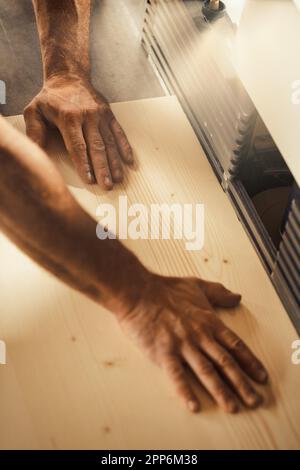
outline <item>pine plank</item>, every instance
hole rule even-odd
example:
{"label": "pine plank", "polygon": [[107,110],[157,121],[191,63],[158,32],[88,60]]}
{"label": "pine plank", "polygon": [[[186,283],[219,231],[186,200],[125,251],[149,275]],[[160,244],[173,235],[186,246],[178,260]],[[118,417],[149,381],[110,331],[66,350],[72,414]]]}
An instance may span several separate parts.
{"label": "pine plank", "polygon": [[[49,151],[75,197],[94,216],[99,203],[108,202],[117,206],[119,195],[127,195],[129,203],[203,203],[205,207],[205,246],[200,252],[187,252],[181,240],[152,240],[126,241],[127,245],[152,269],[164,274],[194,275],[221,282],[243,295],[243,305],[234,312],[219,312],[225,322],[245,340],[265,363],[270,372],[271,384],[261,390],[267,400],[261,409],[230,416],[218,409],[204,391],[200,390],[202,409],[200,415],[190,415],[181,404],[167,379],[159,368],[148,361],[123,334],[110,313],[61,283],[33,263],[4,237],[0,234],[0,300],[1,304],[0,337],[7,343],[8,364],[0,367],[0,448],[79,449],[146,449],[295,449],[300,447],[300,367],[291,363],[291,345],[297,335],[233,209],[218,183],[190,125],[175,96],[154,99],[114,104],[113,109],[132,143],[138,164],[135,171],[127,172],[125,182],[107,194],[96,187],[85,187],[74,172],[59,142],[53,138]],[[23,117],[17,116],[8,120],[24,133]]]}

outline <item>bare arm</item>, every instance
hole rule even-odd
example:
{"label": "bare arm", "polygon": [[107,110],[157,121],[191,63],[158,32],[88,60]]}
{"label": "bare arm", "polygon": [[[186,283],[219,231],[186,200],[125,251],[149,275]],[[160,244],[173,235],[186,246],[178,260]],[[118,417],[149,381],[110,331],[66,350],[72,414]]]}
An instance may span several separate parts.
{"label": "bare arm", "polygon": [[62,280],[112,311],[125,331],[130,335],[155,363],[164,369],[190,410],[195,411],[199,409],[198,398],[190,383],[188,368],[223,409],[230,412],[238,411],[239,399],[248,407],[256,407],[262,399],[252,386],[250,378],[259,383],[266,382],[267,372],[249,349],[214,313],[214,307],[236,307],[240,301],[240,295],[232,293],[220,284],[193,278],[183,278],[165,277],[149,272],[129,250],[116,240],[99,240],[96,236],[96,223],[77,203],[64,184],[62,179],[44,152],[0,118],[0,226],[11,239],[40,264]]}
{"label": "bare arm", "polygon": [[133,159],[132,150],[122,129],[117,121],[104,97],[93,88],[90,79],[89,40],[90,0],[33,0],[40,40],[44,74],[44,83],[41,91],[24,110],[24,114],[27,130],[27,135],[40,146],[44,147],[47,137],[47,130],[50,123],[59,129],[71,158],[79,174],[84,182],[88,184],[97,182],[105,189],[111,189],[114,183],[122,182],[123,176],[123,163],[132,163]]}
{"label": "bare arm", "polygon": [[[137,286],[137,293],[147,272],[134,255],[116,240],[98,240],[96,236],[96,223],[77,203],[65,185],[61,177],[52,163],[40,149],[6,123],[0,116],[0,203],[1,227],[12,240],[40,264],[64,281],[117,313],[119,301],[130,306],[130,283],[125,279],[131,276],[131,282]],[[121,299],[126,290],[128,299]],[[111,305],[112,299],[116,305]]]}
{"label": "bare arm", "polygon": [[91,0],[33,0],[34,7],[40,40],[44,75],[44,79],[47,80],[56,75],[75,76],[80,76],[84,79],[89,79],[90,75],[89,46],[89,28]]}

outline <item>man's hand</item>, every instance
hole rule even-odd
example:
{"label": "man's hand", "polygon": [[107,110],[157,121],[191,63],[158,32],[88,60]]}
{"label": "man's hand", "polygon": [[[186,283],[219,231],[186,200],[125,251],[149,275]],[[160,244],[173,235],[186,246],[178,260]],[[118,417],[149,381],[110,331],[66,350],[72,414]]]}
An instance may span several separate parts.
{"label": "man's hand", "polygon": [[265,383],[267,379],[267,372],[259,361],[249,349],[214,313],[213,307],[235,308],[239,303],[242,296],[232,293],[220,284],[192,278],[170,278],[154,275],[134,307],[119,317],[122,328],[131,336],[153,361],[164,369],[173,383],[178,393],[192,412],[199,411],[199,402],[190,382],[188,371],[192,371],[197,380],[225,411],[233,413],[239,410],[239,399],[248,407],[253,408],[259,405],[262,399],[250,382],[250,378],[259,383]]}
{"label": "man's hand", "polygon": [[31,139],[44,148],[47,137],[47,129],[49,124],[57,127],[62,135],[65,145],[80,176],[85,183],[97,183],[105,189],[111,189],[114,183],[122,182],[123,176],[123,163],[131,164],[133,160],[132,150],[122,129],[105,100],[86,82],[78,78],[71,78],[59,76],[46,81],[42,90],[25,109],[24,114],[27,134]]}
{"label": "man's hand", "polygon": [[105,189],[111,189],[113,184],[123,180],[123,169],[122,162],[132,163],[132,151],[125,135],[105,100],[93,88],[90,81],[91,71],[89,56],[89,25],[91,0],[33,0],[40,41],[43,66],[44,84],[41,91],[26,108],[24,114],[28,136],[41,146],[45,144],[48,124],[53,125],[59,129],[69,153],[80,176],[85,183],[98,183]]}
{"label": "man's hand", "polygon": [[207,390],[221,407],[230,412],[237,411],[239,397],[248,407],[255,407],[262,400],[251,384],[250,379],[263,384],[267,378],[267,373],[260,363],[238,337],[222,323],[213,311],[213,307],[236,307],[240,301],[240,295],[234,294],[219,284],[192,278],[170,278],[150,273],[133,254],[116,239],[99,240],[95,235],[96,222],[81,207],[68,190],[61,176],[45,153],[24,136],[19,133],[0,117],[0,227],[15,243],[35,260],[63,281],[113,312],[121,325],[138,343],[150,358],[166,370],[180,395],[192,411],[197,411],[199,407],[198,400],[189,382],[189,371],[193,371],[196,378]]}

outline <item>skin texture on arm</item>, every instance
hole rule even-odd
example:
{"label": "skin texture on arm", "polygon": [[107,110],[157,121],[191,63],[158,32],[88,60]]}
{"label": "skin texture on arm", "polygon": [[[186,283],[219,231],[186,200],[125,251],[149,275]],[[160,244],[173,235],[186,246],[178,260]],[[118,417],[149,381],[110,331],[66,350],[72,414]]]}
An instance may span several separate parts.
{"label": "skin texture on arm", "polygon": [[45,146],[49,126],[55,126],[60,131],[67,149],[76,168],[83,181],[88,184],[97,183],[105,189],[112,189],[114,183],[122,182],[124,173],[122,163],[129,164],[133,163],[133,155],[132,150],[124,132],[114,116],[105,98],[92,87],[90,78],[89,43],[89,28],[91,0],[33,0],[34,7],[40,40],[43,66],[44,80],[43,88],[40,92],[24,110],[27,134],[32,140],[42,147]]}
{"label": "skin texture on arm", "polygon": [[[1,227],[13,240],[18,245],[39,263],[49,269],[60,278],[104,305],[113,296],[117,302],[118,296],[122,299],[122,287],[125,283],[123,277],[136,273],[138,279],[132,279],[138,287],[145,271],[134,255],[116,240],[112,243],[100,243],[96,236],[96,223],[75,201],[53,164],[40,148],[14,129],[0,117],[0,203]],[[127,272],[117,269],[124,263]],[[112,310],[118,311],[117,304]]]}
{"label": "skin texture on arm", "polygon": [[26,253],[60,279],[112,311],[123,329],[153,361],[166,371],[177,391],[191,411],[199,411],[199,401],[190,381],[190,372],[210,394],[219,406],[228,412],[237,412],[240,402],[249,407],[256,407],[262,400],[251,383],[251,379],[259,383],[264,383],[268,376],[262,365],[249,349],[215,314],[214,307],[236,307],[242,297],[231,292],[220,284],[193,278],[164,277],[148,271],[135,256],[118,241],[113,239],[99,240],[96,236],[96,222],[79,206],[66,187],[61,177],[45,153],[36,145],[14,129],[0,116],[0,228]]}

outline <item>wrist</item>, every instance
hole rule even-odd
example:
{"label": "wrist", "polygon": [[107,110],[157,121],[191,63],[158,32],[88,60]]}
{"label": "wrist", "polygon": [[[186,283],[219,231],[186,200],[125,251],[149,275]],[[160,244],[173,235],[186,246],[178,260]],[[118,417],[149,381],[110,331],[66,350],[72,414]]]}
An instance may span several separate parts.
{"label": "wrist", "polygon": [[46,87],[56,87],[54,88],[61,87],[66,85],[75,84],[79,84],[83,85],[87,87],[91,86],[90,78],[89,74],[85,72],[71,71],[62,70],[60,71],[56,71],[52,73],[45,75],[44,76],[43,86]]}
{"label": "wrist", "polygon": [[[98,303],[102,305],[113,313],[119,319],[128,315],[136,306],[156,275],[149,271],[140,261],[135,254],[130,251],[118,239],[108,239],[100,240],[95,235],[96,222],[84,211],[80,207],[76,205],[74,212],[68,210],[69,217],[76,221],[76,232],[74,228],[75,223],[71,223],[72,229],[72,235],[71,242],[75,243],[72,248],[72,252],[77,253],[81,259],[75,263],[80,266],[80,271],[85,273],[84,277],[87,285],[90,290],[90,296]],[[78,247],[78,240],[81,240]],[[69,258],[71,263],[73,258]]]}
{"label": "wrist", "polygon": [[58,45],[49,38],[47,46],[42,47],[43,70],[44,82],[53,79],[51,78],[75,77],[78,79],[90,79],[90,63],[87,51],[82,51],[81,56],[78,51],[73,52],[66,48]]}
{"label": "wrist", "polygon": [[151,272],[131,253],[129,253],[130,259],[126,260],[126,265],[123,264],[119,272],[119,279],[116,283],[112,282],[109,287],[110,293],[106,303],[108,308],[113,312],[119,321],[124,319],[132,313],[140,302],[141,298],[144,296],[156,275]]}

